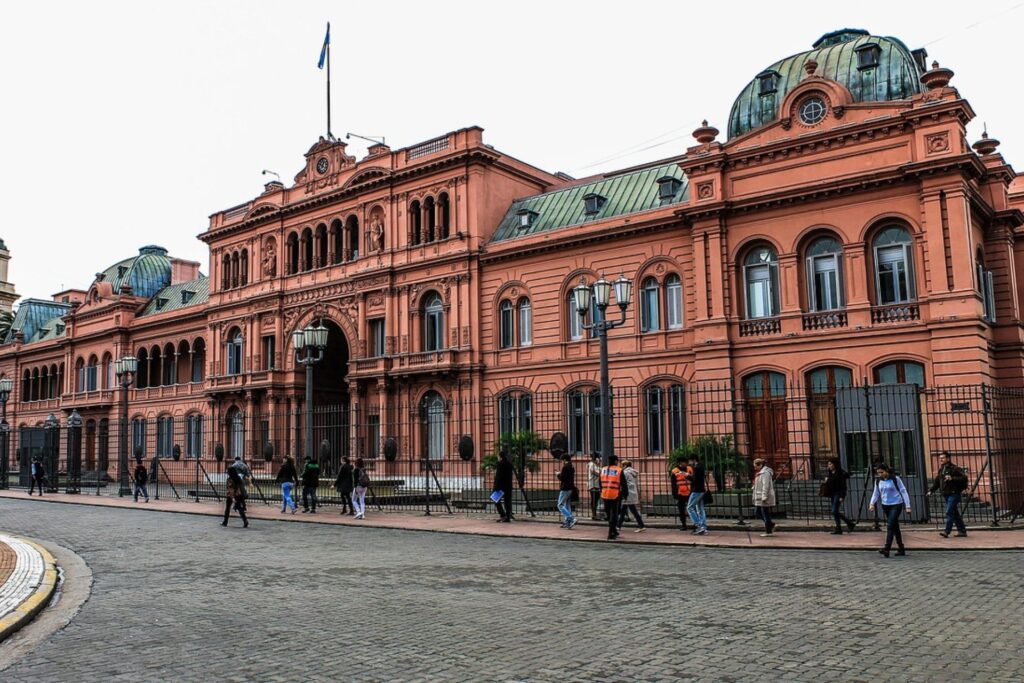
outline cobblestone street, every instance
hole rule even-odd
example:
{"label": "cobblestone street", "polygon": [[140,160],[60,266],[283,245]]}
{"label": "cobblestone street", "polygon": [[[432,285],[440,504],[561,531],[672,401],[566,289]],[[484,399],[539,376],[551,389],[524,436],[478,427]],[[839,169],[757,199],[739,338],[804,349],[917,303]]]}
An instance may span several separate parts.
{"label": "cobblestone street", "polygon": [[871,553],[633,547],[255,521],[250,529],[220,527],[212,517],[1,500],[0,529],[72,549],[84,558],[95,574],[92,596],[72,622],[0,677],[5,681],[125,681],[478,680],[939,681],[954,680],[1020,681],[1022,673],[1018,648],[1024,637],[1019,607],[1024,596],[1024,554],[1017,552],[920,552],[886,561]]}

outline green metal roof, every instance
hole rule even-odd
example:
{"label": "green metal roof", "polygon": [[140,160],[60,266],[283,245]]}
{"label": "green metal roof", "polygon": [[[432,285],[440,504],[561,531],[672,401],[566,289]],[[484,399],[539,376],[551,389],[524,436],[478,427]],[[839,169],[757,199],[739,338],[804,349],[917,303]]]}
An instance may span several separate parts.
{"label": "green metal roof", "polygon": [[[491,241],[497,242],[648,210],[661,206],[681,203],[689,200],[689,189],[686,177],[677,164],[672,163],[606,176],[594,181],[583,183],[559,190],[514,201],[500,223]],[[658,179],[671,176],[681,182],[672,199],[660,200]],[[591,215],[585,214],[584,197],[592,193],[607,199],[597,212]],[[531,226],[524,228],[520,227],[520,215],[524,210],[535,214]]]}
{"label": "green metal roof", "polygon": [[21,331],[26,342],[38,341],[37,332],[48,324],[66,314],[71,309],[71,305],[49,300],[33,299],[29,298],[21,302],[15,315],[8,333],[3,342],[8,343],[13,341],[15,333]]}
{"label": "green metal roof", "polygon": [[196,279],[168,286],[158,291],[147,304],[140,316],[146,316],[185,308],[206,303],[209,298],[209,278],[204,276]]}
{"label": "green metal roof", "polygon": [[[785,58],[766,68],[761,73],[776,72],[778,76],[776,93],[761,95],[759,78],[755,78],[746,85],[734,102],[729,118],[728,134],[730,138],[741,135],[779,118],[779,108],[784,98],[805,76],[804,65],[811,60],[818,62],[817,75],[839,82],[848,88],[856,102],[904,100],[924,91],[920,79],[922,69],[907,46],[896,38],[873,36],[866,31],[858,29],[844,29],[823,35],[814,45],[814,49]],[[878,64],[873,68],[858,69],[857,48],[875,43],[879,47]]]}
{"label": "green metal roof", "polygon": [[105,281],[111,283],[114,293],[118,293],[122,285],[126,283],[131,287],[133,295],[148,298],[170,283],[171,275],[171,260],[167,255],[167,250],[158,246],[150,245],[140,248],[139,254],[114,264],[101,273],[97,275],[97,281]]}
{"label": "green metal roof", "polygon": [[65,336],[66,330],[66,325],[61,317],[55,317],[41,324],[32,339],[26,340],[31,342],[51,340]]}

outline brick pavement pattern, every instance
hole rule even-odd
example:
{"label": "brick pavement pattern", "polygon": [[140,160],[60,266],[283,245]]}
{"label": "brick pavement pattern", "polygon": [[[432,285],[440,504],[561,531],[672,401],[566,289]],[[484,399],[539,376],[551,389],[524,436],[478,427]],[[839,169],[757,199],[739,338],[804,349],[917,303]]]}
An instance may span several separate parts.
{"label": "brick pavement pattern", "polygon": [[463,681],[966,681],[1019,681],[1022,674],[1018,648],[1024,637],[1019,607],[1024,596],[1024,552],[924,552],[887,560],[866,552],[819,552],[583,544],[254,520],[251,528],[223,527],[210,517],[74,505],[46,505],[0,499],[0,520],[13,532],[58,543],[79,552],[94,572],[93,595],[70,624],[1,676],[4,681]]}

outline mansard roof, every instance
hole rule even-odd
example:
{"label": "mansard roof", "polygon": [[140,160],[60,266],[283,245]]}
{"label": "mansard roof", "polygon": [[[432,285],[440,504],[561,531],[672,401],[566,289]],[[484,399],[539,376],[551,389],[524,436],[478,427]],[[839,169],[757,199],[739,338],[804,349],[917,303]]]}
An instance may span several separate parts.
{"label": "mansard roof", "polygon": [[73,308],[70,304],[46,300],[28,298],[21,302],[15,315],[4,343],[12,342],[16,333],[21,331],[25,342],[38,341],[37,333],[48,325],[55,326],[53,321],[67,314]]}
{"label": "mansard roof", "polygon": [[126,284],[131,287],[132,296],[148,298],[170,284],[172,265],[166,249],[152,244],[139,249],[139,254],[116,263],[97,275],[97,281],[109,282],[115,294]]}
{"label": "mansard roof", "polygon": [[[689,200],[689,185],[683,172],[675,162],[610,174],[564,188],[514,201],[495,231],[492,242],[502,241],[648,210],[661,206],[681,203]],[[673,178],[679,181],[674,193],[669,199],[662,199],[659,180]],[[533,214],[528,228],[522,225],[520,218],[525,211]],[[602,201],[593,202],[589,208],[584,199],[594,195]]]}
{"label": "mansard roof", "polygon": [[182,309],[207,303],[209,296],[209,278],[204,275],[196,279],[168,286],[158,291],[147,304],[139,316],[140,317]]}

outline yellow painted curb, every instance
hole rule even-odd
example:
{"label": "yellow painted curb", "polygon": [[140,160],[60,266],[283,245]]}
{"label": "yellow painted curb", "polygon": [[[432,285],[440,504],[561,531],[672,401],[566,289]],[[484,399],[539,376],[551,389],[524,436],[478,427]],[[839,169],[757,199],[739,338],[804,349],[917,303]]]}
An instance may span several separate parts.
{"label": "yellow painted curb", "polygon": [[22,541],[36,549],[42,556],[45,567],[42,580],[37,589],[11,612],[0,620],[0,642],[1,642],[27,624],[36,616],[50,600],[56,590],[58,579],[57,565],[53,556],[43,547],[26,539],[18,538]]}

